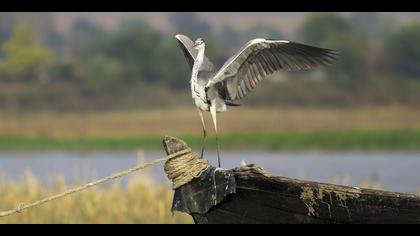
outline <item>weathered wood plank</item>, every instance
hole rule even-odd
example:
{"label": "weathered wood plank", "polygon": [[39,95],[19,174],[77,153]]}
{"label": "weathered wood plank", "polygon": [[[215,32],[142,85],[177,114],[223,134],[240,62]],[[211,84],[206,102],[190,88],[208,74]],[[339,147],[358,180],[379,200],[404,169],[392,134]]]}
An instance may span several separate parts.
{"label": "weathered wood plank", "polygon": [[[227,195],[221,202],[203,214],[191,213],[196,223],[318,223],[379,223],[383,224],[396,223],[407,223],[420,224],[420,197],[416,195],[359,188],[314,182],[276,176],[271,177],[246,171],[234,170],[234,175],[236,183],[236,193]],[[186,148],[187,144],[181,140],[174,138],[166,138],[163,143],[168,154]]]}
{"label": "weathered wood plank", "polygon": [[[246,222],[257,223],[385,223],[420,223],[420,198],[415,195],[355,188],[351,187],[305,181],[281,177],[274,177],[268,178],[264,176],[248,173],[236,173],[235,177],[237,182],[237,194],[228,197],[217,206],[211,209],[206,215],[209,223],[242,223]],[[229,215],[221,216],[224,212],[229,212]],[[234,217],[230,218],[233,212]]]}

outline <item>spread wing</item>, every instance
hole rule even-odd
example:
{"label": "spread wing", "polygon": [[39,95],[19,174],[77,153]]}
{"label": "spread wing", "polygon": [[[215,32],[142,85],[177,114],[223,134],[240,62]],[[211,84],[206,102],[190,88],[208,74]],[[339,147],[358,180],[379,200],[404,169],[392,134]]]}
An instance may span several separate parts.
{"label": "spread wing", "polygon": [[[177,34],[175,37],[178,41],[179,45],[183,52],[185,57],[186,58],[191,70],[192,70],[194,63],[194,61],[197,56],[198,50],[193,48],[193,42],[190,38],[186,36],[181,34]],[[200,70],[205,71],[214,71],[214,66],[212,62],[205,56],[204,58],[203,65],[200,69]]]}
{"label": "spread wing", "polygon": [[206,87],[210,87],[220,82],[222,82],[227,91],[227,99],[232,100],[241,99],[256,87],[260,81],[277,71],[281,70],[292,71],[304,70],[316,67],[320,65],[329,65],[338,58],[338,52],[334,50],[326,49],[302,44],[283,40],[254,39],[245,44],[237,53],[228,60],[208,83]]}

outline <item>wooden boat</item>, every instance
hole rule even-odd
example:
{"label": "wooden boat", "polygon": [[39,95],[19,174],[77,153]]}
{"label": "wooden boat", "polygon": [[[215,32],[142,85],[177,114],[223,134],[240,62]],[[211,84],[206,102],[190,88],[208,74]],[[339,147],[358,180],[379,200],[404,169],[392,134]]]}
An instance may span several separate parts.
{"label": "wooden boat", "polygon": [[[376,224],[399,223],[411,223],[416,224],[420,223],[420,199],[419,195],[383,191],[313,182],[276,176],[271,176],[260,168],[250,165],[232,170],[223,170],[212,167],[198,178],[179,188],[175,191],[173,206],[172,210],[182,211],[191,215],[197,224],[247,223],[355,223],[359,224],[372,223]],[[184,141],[170,137],[165,137],[164,146],[168,154],[184,149],[188,146]]]}

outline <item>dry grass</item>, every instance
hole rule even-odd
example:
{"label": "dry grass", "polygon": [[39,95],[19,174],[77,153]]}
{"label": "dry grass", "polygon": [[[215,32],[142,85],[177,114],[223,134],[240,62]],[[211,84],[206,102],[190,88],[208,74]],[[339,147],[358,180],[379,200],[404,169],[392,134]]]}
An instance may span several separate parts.
{"label": "dry grass", "polygon": [[[32,209],[26,210],[19,214],[3,218],[0,218],[0,224],[11,223],[100,223],[115,223],[119,224],[124,223],[193,223],[192,218],[186,214],[178,213],[172,214],[170,211],[173,193],[169,186],[162,184],[157,184],[146,174],[140,174],[129,179],[125,189],[118,182],[109,187],[98,187],[61,199],[46,204]],[[68,189],[72,187],[65,183],[63,177],[57,176],[54,179],[54,184],[51,186],[42,185],[36,178],[27,172],[21,182],[15,182],[3,180],[0,184],[0,210],[4,210],[14,208],[18,203],[27,202],[32,202]],[[382,181],[364,180],[357,186],[365,188],[384,190],[385,186]],[[348,185],[350,180],[348,176],[333,176],[329,182],[333,184]]]}
{"label": "dry grass", "polygon": [[[96,187],[92,189],[30,209],[16,215],[3,218],[0,218],[0,224],[9,223],[170,223],[193,223],[192,218],[186,214],[178,213],[173,214],[170,212],[172,200],[173,192],[170,187],[162,184],[157,184],[149,177],[143,174],[135,176],[129,179],[126,187],[124,190],[121,184],[116,183],[109,187]],[[3,181],[0,184],[0,210],[12,209],[19,203],[25,202],[29,203],[44,197],[52,195],[72,187],[65,183],[62,177],[55,177],[53,186],[46,186],[42,184],[34,177],[30,174],[26,174],[21,182]]]}
{"label": "dry grass", "polygon": [[[201,134],[201,127],[197,111],[193,107],[187,108],[175,108],[168,110],[129,111],[119,112],[74,113],[60,114],[49,113],[25,114],[0,114],[0,136],[9,135],[32,137],[119,137],[129,136],[148,135],[162,136],[166,134],[177,135]],[[347,130],[380,130],[415,129],[420,128],[420,109],[395,106],[393,107],[371,107],[338,109],[326,108],[256,108],[236,107],[230,112],[219,114],[219,126],[222,133],[230,133],[277,132]],[[207,114],[206,121],[208,126],[212,131],[210,118]]]}

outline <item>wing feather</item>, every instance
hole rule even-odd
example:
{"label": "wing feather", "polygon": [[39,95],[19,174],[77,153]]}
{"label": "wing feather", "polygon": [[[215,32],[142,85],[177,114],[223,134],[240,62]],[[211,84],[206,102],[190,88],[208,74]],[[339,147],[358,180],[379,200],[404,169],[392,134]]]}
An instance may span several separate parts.
{"label": "wing feather", "polygon": [[322,65],[331,65],[338,57],[338,52],[334,50],[326,49],[293,42],[281,40],[254,39],[250,41],[241,48],[238,53],[229,58],[221,68],[207,84],[207,88],[223,81],[225,87],[227,91],[227,98],[230,100],[236,100],[244,97],[251,91],[256,88],[260,81],[277,71],[281,70],[292,71],[306,70],[312,68]]}

